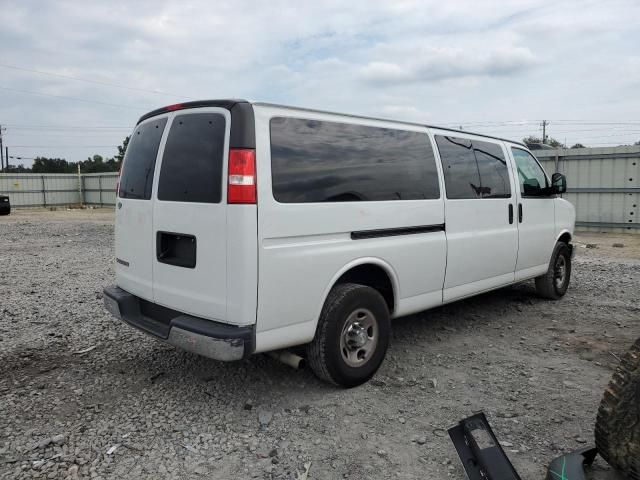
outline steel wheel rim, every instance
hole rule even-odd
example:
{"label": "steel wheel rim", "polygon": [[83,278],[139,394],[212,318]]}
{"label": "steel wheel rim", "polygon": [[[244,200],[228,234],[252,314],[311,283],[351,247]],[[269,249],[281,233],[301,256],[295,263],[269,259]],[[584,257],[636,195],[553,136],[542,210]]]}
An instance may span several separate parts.
{"label": "steel wheel rim", "polygon": [[556,288],[561,289],[564,283],[567,271],[567,264],[565,259],[563,255],[560,255],[556,260],[554,267],[554,280]]}
{"label": "steel wheel rim", "polygon": [[377,320],[375,316],[370,310],[362,308],[358,308],[349,315],[345,323],[340,336],[340,349],[342,357],[346,364],[352,367],[360,367],[367,363],[372,357],[377,345],[379,336]]}

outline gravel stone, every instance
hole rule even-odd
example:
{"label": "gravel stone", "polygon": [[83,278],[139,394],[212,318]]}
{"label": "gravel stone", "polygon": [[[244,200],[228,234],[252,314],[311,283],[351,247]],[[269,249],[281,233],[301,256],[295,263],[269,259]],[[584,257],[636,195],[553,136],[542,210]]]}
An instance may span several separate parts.
{"label": "gravel stone", "polygon": [[[108,209],[59,211],[15,210],[9,217],[0,217],[0,432],[0,478],[109,479],[254,478],[297,479],[310,463],[309,478],[462,478],[463,473],[445,429],[477,411],[485,411],[498,438],[516,454],[512,460],[522,478],[539,478],[543,469],[556,455],[573,450],[583,440],[589,443],[598,404],[620,353],[638,337],[637,293],[640,289],[640,236],[612,237],[592,234],[576,245],[597,244],[598,248],[579,248],[574,262],[572,283],[565,298],[555,302],[538,299],[531,281],[394,321],[390,350],[380,370],[369,383],[354,389],[338,389],[316,379],[309,370],[293,370],[261,354],[235,363],[216,362],[168,346],[112,318],[102,307],[102,288],[114,282],[113,212]],[[105,453],[115,445],[120,445],[110,456]],[[621,240],[626,248],[610,247]]]}

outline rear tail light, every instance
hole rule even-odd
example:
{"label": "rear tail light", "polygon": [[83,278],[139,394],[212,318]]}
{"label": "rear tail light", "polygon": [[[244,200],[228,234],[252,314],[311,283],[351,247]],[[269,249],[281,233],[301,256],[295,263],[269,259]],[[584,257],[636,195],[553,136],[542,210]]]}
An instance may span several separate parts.
{"label": "rear tail light", "polygon": [[120,169],[117,174],[116,183],[116,189],[115,187],[116,193],[116,199],[119,195],[119,191],[121,174],[121,169]]}
{"label": "rear tail light", "polygon": [[256,185],[257,181],[256,174],[255,150],[251,149],[232,148],[229,152],[228,175],[228,204],[255,204],[257,196],[256,193]]}

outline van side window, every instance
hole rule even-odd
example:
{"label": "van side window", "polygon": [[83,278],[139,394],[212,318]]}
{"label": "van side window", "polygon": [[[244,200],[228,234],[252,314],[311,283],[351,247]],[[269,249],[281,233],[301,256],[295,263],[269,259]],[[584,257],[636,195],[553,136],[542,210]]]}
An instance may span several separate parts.
{"label": "van side window", "polygon": [[428,135],[424,133],[333,122],[277,117],[270,122],[273,195],[278,202],[287,203],[370,201],[435,199],[440,197],[437,172],[434,155]]}
{"label": "van side window", "polygon": [[120,180],[119,197],[125,198],[149,200],[151,196],[156,159],[160,142],[167,121],[166,117],[153,121],[149,121],[139,125],[131,136],[125,156]]}
{"label": "van side window", "polygon": [[175,117],[170,128],[163,156],[158,187],[158,199],[166,201],[209,203],[217,203],[221,202],[222,184],[222,170],[226,121],[223,115],[215,113],[182,114]]}
{"label": "van side window", "polygon": [[472,143],[480,175],[481,189],[482,198],[509,198],[511,194],[510,182],[508,169],[505,157],[502,148],[495,143],[473,140]]}
{"label": "van side window", "polygon": [[527,151],[517,148],[512,148],[513,155],[517,166],[521,194],[525,197],[534,197],[547,196],[549,184],[545,172],[534,157]]}
{"label": "van side window", "polygon": [[466,139],[437,135],[439,136],[435,136],[442,163],[444,173],[446,194],[448,199],[464,199],[479,198],[480,179],[478,167],[472,149],[471,142]]}
{"label": "van side window", "polygon": [[508,167],[501,147],[494,143],[448,136],[435,135],[436,141],[441,158],[444,174],[447,199],[507,198],[511,196]]}

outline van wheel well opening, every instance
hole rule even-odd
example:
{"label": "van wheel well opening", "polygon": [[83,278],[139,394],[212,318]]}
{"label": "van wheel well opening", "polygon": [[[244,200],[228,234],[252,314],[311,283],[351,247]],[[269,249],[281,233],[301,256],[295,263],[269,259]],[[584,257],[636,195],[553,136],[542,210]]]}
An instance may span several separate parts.
{"label": "van wheel well opening", "polygon": [[395,307],[393,286],[390,278],[385,270],[378,266],[370,264],[356,266],[345,273],[336,281],[336,285],[346,283],[353,283],[368,286],[378,291],[384,299],[388,307],[390,313],[392,313]]}
{"label": "van wheel well opening", "polygon": [[569,245],[571,240],[571,236],[568,232],[564,232],[559,238],[558,241],[566,244]]}

